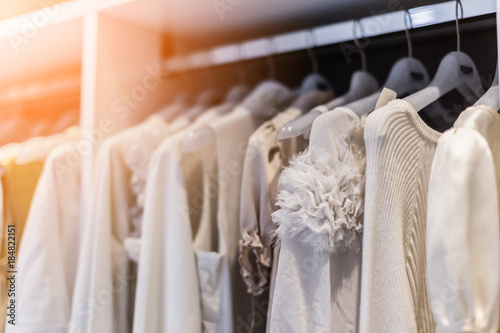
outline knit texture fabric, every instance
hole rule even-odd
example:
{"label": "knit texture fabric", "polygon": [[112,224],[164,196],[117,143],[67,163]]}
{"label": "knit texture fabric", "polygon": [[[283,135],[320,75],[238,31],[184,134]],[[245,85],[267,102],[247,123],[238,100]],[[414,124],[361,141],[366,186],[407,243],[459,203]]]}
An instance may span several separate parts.
{"label": "knit texture fabric", "polygon": [[427,191],[433,157],[440,134],[427,126],[408,102],[396,100],[374,112],[368,117],[364,134],[367,157],[367,175],[363,245],[360,328],[360,332],[375,333],[379,332],[418,333],[434,332],[434,323],[429,304],[426,285],[426,255],[425,244]]}

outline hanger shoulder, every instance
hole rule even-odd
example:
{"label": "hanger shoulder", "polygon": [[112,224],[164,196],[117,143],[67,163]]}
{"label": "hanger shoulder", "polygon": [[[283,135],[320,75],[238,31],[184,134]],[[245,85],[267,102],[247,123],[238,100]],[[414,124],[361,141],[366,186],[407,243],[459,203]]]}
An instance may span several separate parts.
{"label": "hanger shoulder", "polygon": [[208,127],[203,127],[196,130],[189,132],[183,140],[182,139],[181,150],[184,152],[195,152],[200,150],[212,143],[215,139],[215,133],[212,128]]}
{"label": "hanger shoulder", "polygon": [[315,119],[324,113],[318,110],[312,110],[306,114],[285,124],[279,131],[277,138],[278,140],[282,140],[299,136],[304,134],[310,131],[313,123]]}
{"label": "hanger shoulder", "polygon": [[383,87],[390,89],[396,92],[398,96],[403,96],[421,89],[428,85],[430,80],[428,73],[424,65],[418,59],[407,57],[403,57],[396,62],[392,67],[387,79]]}
{"label": "hanger shoulder", "polygon": [[495,110],[497,110],[500,108],[499,93],[499,87],[498,68],[498,64],[497,66],[495,76],[492,83],[491,87],[488,90],[474,105],[474,106],[485,105],[489,106]]}
{"label": "hanger shoulder", "polygon": [[469,56],[462,52],[450,52],[444,57],[439,66],[435,77],[427,87],[405,98],[418,112],[447,93],[456,88],[464,97],[469,98],[475,97],[478,98],[484,93],[476,66]]}
{"label": "hanger shoulder", "polygon": [[278,140],[282,140],[295,137],[306,134],[310,131],[314,120],[320,115],[333,109],[364,97],[378,91],[378,84],[375,78],[370,74],[364,71],[355,71],[352,75],[348,92],[323,106],[318,106],[308,113],[285,124],[280,130],[278,134]]}

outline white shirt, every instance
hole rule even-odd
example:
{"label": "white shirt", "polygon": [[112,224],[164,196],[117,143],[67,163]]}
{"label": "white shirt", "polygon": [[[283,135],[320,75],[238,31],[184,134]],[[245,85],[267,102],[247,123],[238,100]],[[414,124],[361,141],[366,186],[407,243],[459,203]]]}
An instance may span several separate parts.
{"label": "white shirt", "polygon": [[6,332],[46,333],[44,332],[63,333],[68,332],[72,297],[77,265],[80,200],[80,193],[81,157],[77,151],[78,141],[64,143],[53,149],[47,158],[33,197],[23,236],[23,245],[20,249],[17,260],[17,284],[16,297],[17,307],[16,326],[6,324]]}
{"label": "white shirt", "polygon": [[496,111],[484,106],[469,108],[460,115],[453,128],[444,133],[439,140],[432,165],[429,185],[427,219],[427,276],[429,295],[433,314],[437,325],[436,332],[479,332],[496,333],[498,329],[500,286],[500,238],[499,201],[498,190],[500,186],[500,116]]}

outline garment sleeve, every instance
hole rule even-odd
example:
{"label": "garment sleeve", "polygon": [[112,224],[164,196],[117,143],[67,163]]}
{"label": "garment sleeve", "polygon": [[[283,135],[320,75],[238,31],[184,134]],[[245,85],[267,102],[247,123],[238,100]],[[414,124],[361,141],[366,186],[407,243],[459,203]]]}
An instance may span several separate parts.
{"label": "garment sleeve", "polygon": [[79,211],[80,165],[68,166],[66,157],[76,151],[65,145],[55,149],[47,159],[33,198],[23,236],[23,245],[19,251],[17,266],[18,276],[17,282],[18,288],[15,298],[18,305],[18,311],[15,326],[7,323],[6,332],[42,333],[47,332],[62,333],[66,332],[70,317],[71,302],[76,270],[77,243],[79,225],[78,221]]}
{"label": "garment sleeve", "polygon": [[476,131],[465,127],[446,132],[439,141],[432,166],[429,188],[427,223],[427,268],[429,295],[433,314],[437,325],[436,332],[497,332],[499,308],[500,265],[498,199],[495,171],[491,152],[485,139]]}
{"label": "garment sleeve", "polygon": [[85,233],[81,247],[77,277],[72,305],[71,327],[70,331],[91,333],[104,332],[129,332],[131,324],[130,311],[129,288],[134,278],[130,268],[130,262],[123,245],[124,238],[130,233],[129,208],[133,200],[129,185],[130,175],[122,159],[120,146],[116,144],[116,140],[108,140],[102,144],[98,153],[89,219],[85,222]]}
{"label": "garment sleeve", "polygon": [[330,269],[329,254],[316,251],[311,247],[298,240],[290,238],[284,238],[281,242],[281,247],[273,299],[269,332],[284,333],[315,332],[327,332],[332,330],[330,295]]}
{"label": "garment sleeve", "polygon": [[240,272],[247,287],[248,292],[259,296],[269,285],[269,280],[271,265],[271,251],[270,242],[265,242],[260,235],[268,230],[261,230],[261,225],[266,224],[272,226],[271,217],[272,212],[268,195],[269,191],[269,171],[265,163],[269,162],[261,155],[266,153],[266,147],[262,146],[257,142],[259,138],[265,139],[265,133],[261,131],[256,131],[258,135],[251,138],[245,156],[240,198],[241,202],[240,207],[240,225],[242,238],[239,243],[239,255],[238,259],[241,266]]}
{"label": "garment sleeve", "polygon": [[187,198],[179,156],[174,152],[165,150],[169,142],[167,141],[156,151],[151,160],[149,171],[150,176],[146,186],[146,200],[144,210],[142,236],[136,296],[133,333],[163,332],[174,332],[201,333],[202,326],[201,299],[198,282],[198,275],[193,246]]}

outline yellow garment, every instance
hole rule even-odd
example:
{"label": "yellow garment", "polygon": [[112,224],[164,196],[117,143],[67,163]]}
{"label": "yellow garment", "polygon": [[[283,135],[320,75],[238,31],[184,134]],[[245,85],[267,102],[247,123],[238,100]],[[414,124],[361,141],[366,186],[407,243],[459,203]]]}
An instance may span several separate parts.
{"label": "yellow garment", "polygon": [[[30,205],[38,180],[43,168],[43,160],[35,161],[25,164],[18,164],[15,156],[12,156],[0,162],[1,174],[0,172],[3,198],[3,213],[1,217],[0,242],[0,319],[0,332],[3,333],[5,329],[6,308],[9,301],[8,291],[11,282],[7,280],[9,274],[6,272],[17,269],[9,267],[8,259],[9,255],[8,246],[8,225],[15,225],[15,250],[16,258],[18,253],[25,224],[28,214]],[[16,303],[16,312],[18,305]]]}

